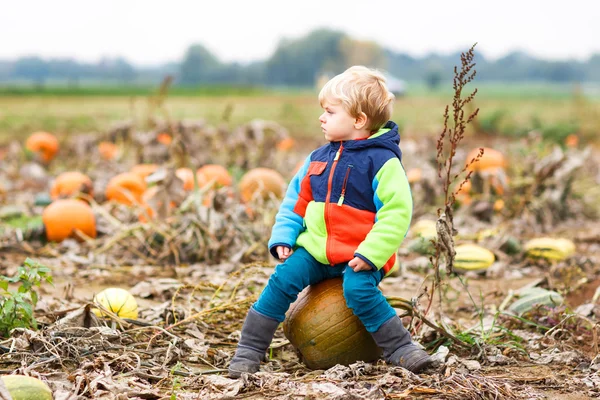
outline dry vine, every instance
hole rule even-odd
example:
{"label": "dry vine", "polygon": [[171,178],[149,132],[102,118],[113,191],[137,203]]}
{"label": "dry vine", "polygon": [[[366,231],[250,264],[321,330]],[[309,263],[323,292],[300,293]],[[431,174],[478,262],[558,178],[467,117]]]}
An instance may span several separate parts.
{"label": "dry vine", "polygon": [[[482,149],[476,159],[465,165],[461,171],[456,173],[453,168],[456,154],[459,144],[464,137],[467,125],[472,122],[479,112],[478,108],[465,118],[464,107],[472,101],[477,93],[477,88],[470,94],[463,98],[462,93],[465,86],[475,78],[476,72],[474,68],[474,44],[467,52],[461,54],[461,68],[455,67],[453,84],[454,94],[452,105],[452,125],[449,125],[450,115],[449,106],[446,106],[444,113],[444,127],[437,141],[437,152],[436,157],[438,168],[438,177],[442,180],[444,199],[444,208],[438,208],[438,219],[436,223],[437,237],[435,244],[435,254],[429,258],[434,268],[434,281],[431,291],[430,301],[425,312],[425,316],[430,309],[437,289],[439,298],[439,308],[438,321],[442,324],[442,294],[441,290],[442,282],[440,274],[440,264],[442,255],[446,263],[446,270],[448,275],[453,272],[453,262],[455,255],[453,236],[457,233],[453,220],[453,206],[455,202],[455,193],[450,189],[453,182],[466,170],[469,164],[477,161],[483,153]],[[470,171],[464,179],[459,188],[470,179]]]}

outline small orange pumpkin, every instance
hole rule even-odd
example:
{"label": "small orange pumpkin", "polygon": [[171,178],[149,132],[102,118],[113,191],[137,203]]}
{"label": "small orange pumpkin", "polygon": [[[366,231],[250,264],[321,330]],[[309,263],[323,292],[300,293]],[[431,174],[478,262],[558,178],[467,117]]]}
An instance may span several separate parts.
{"label": "small orange pumpkin", "polygon": [[[490,188],[493,188],[498,195],[503,195],[504,191],[508,184],[508,178],[505,169],[507,162],[503,154],[496,150],[489,148],[483,148],[484,152],[481,158],[477,161],[467,166],[467,170],[476,173],[487,183]],[[471,151],[467,156],[467,163],[476,158],[481,149],[477,148]]]}
{"label": "small orange pumpkin", "polygon": [[70,197],[79,193],[82,193],[93,197],[93,187],[91,179],[86,175],[77,171],[68,171],[60,174],[54,181],[50,191],[50,195],[53,200],[64,197]]}
{"label": "small orange pumpkin", "polygon": [[117,145],[111,142],[103,141],[98,144],[98,150],[99,152],[101,157],[106,160],[113,160],[117,157],[118,153],[118,149],[119,150]]}
{"label": "small orange pumpkin", "polygon": [[139,204],[142,202],[142,197],[146,189],[146,182],[139,176],[130,172],[124,172],[110,179],[106,188],[106,198],[126,205]]}
{"label": "small orange pumpkin", "polygon": [[295,142],[294,139],[290,138],[286,138],[282,140],[278,142],[277,141],[276,148],[278,150],[284,152],[290,151],[295,146]]}
{"label": "small orange pumpkin", "polygon": [[505,204],[504,200],[500,199],[498,199],[494,202],[493,207],[494,211],[499,212],[503,210],[505,206]]}
{"label": "small orange pumpkin", "polygon": [[211,185],[211,188],[227,187],[232,185],[233,180],[227,169],[220,165],[214,164],[208,164],[199,168],[197,171],[198,180],[204,182]]}
{"label": "small orange pumpkin", "polygon": [[579,137],[575,134],[569,134],[565,139],[565,145],[570,148],[575,148],[578,146],[579,142]]}
{"label": "small orange pumpkin", "polygon": [[346,304],[343,292],[341,278],[333,278],[310,286],[302,291],[295,302],[290,306],[283,324],[283,330],[286,337],[295,348],[301,353],[303,362],[311,369],[327,369],[337,364],[348,365],[357,361],[371,362],[378,359],[381,354],[381,350],[376,344],[359,319]]}
{"label": "small orange pumpkin", "polygon": [[[175,171],[176,176],[184,182],[184,190],[190,191],[194,189],[194,182],[193,171],[189,168],[180,168]],[[196,176],[198,183],[198,187],[201,188],[209,182],[204,181],[206,175],[198,173],[197,172]]]}
{"label": "small orange pumpkin", "polygon": [[239,183],[239,188],[242,200],[245,202],[249,202],[257,195],[266,200],[271,194],[278,198],[282,198],[285,192],[286,183],[282,175],[278,172],[269,168],[256,168],[247,172],[241,179]]}
{"label": "small orange pumpkin", "polygon": [[419,182],[422,178],[422,170],[419,168],[413,168],[409,170],[408,170],[406,174],[407,176],[408,182],[412,184],[413,183]]}
{"label": "small orange pumpkin", "polygon": [[97,233],[95,220],[93,212],[89,204],[77,199],[60,199],[53,202],[45,208],[42,214],[42,219],[48,241],[60,242],[73,236],[75,230],[78,230],[90,238],[95,238]]}
{"label": "small orange pumpkin", "polygon": [[[470,171],[481,171],[495,169],[500,168],[502,169],[506,167],[507,163],[505,158],[503,154],[495,149],[484,147],[484,152],[481,158],[477,161],[468,165],[467,169]],[[480,148],[475,148],[469,152],[466,158],[466,162],[469,163],[478,156],[480,152]]]}
{"label": "small orange pumpkin", "polygon": [[157,141],[162,144],[166,146],[169,146],[172,142],[172,137],[170,134],[166,133],[162,132],[164,133],[159,133],[157,136]]}
{"label": "small orange pumpkin", "polygon": [[57,138],[52,134],[47,132],[39,131],[41,132],[36,132],[29,136],[25,144],[26,149],[34,153],[38,154],[42,162],[49,163],[55,156],[59,150],[59,143]]}
{"label": "small orange pumpkin", "polygon": [[138,164],[131,168],[130,172],[137,175],[143,180],[148,176],[154,173],[159,167],[158,165],[154,164]]}

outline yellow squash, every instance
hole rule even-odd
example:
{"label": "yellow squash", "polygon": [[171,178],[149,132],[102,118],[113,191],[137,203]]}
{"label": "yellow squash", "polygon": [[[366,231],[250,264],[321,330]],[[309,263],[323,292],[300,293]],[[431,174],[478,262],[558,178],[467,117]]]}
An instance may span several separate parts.
{"label": "yellow squash", "polygon": [[411,227],[410,232],[415,236],[423,237],[427,239],[433,239],[437,238],[436,221],[423,219],[418,221]]}
{"label": "yellow squash", "polygon": [[[138,306],[134,297],[126,290],[119,288],[108,288],[97,294],[94,299],[94,303],[99,304],[111,311],[121,318],[137,319],[138,315]],[[103,316],[104,313],[98,309],[93,309],[94,313],[99,316]]]}
{"label": "yellow squash", "polygon": [[559,261],[563,260],[575,253],[575,245],[571,240],[563,238],[555,238],[543,237],[541,238],[536,238],[529,241],[524,245],[524,250],[529,257],[539,258],[543,258],[548,260]]}
{"label": "yellow squash", "polygon": [[21,375],[4,375],[0,377],[13,400],[53,400],[53,395],[51,389],[43,382],[37,378]]}
{"label": "yellow squash", "polygon": [[456,254],[454,262],[454,269],[457,271],[482,271],[490,267],[495,262],[495,257],[493,253],[487,249],[474,244],[463,244],[455,247]]}

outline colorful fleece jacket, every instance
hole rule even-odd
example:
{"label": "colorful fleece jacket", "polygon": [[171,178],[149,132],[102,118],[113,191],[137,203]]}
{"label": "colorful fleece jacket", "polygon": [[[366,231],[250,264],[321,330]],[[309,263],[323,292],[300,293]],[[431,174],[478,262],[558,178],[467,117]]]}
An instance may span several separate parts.
{"label": "colorful fleece jacket", "polygon": [[396,252],[405,237],[411,221],[413,204],[409,184],[401,162],[400,139],[397,125],[391,121],[367,139],[341,142],[331,142],[313,151],[290,183],[276,218],[269,244],[270,253],[277,258],[276,246],[303,247],[320,263],[333,265],[349,261],[356,256],[364,260],[374,269],[383,269],[387,275],[396,264]]}

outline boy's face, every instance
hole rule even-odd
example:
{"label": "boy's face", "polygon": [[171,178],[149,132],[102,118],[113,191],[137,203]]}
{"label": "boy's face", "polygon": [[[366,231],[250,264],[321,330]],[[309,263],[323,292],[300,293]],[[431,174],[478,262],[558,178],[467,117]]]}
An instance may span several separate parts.
{"label": "boy's face", "polygon": [[323,104],[324,113],[319,118],[324,135],[327,140],[331,142],[353,140],[361,138],[365,136],[365,133],[355,128],[356,119],[353,117],[346,111],[341,103],[336,104],[326,100]]}

